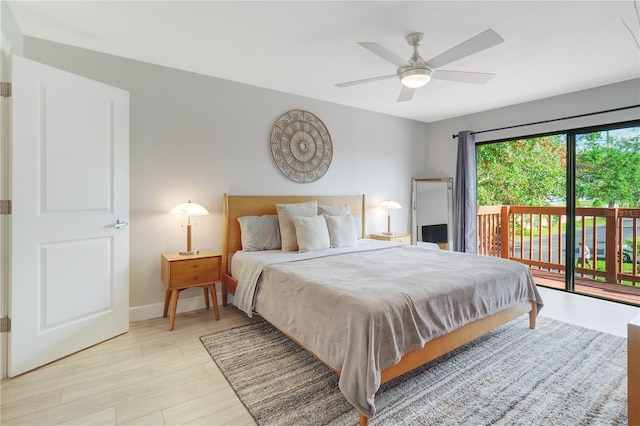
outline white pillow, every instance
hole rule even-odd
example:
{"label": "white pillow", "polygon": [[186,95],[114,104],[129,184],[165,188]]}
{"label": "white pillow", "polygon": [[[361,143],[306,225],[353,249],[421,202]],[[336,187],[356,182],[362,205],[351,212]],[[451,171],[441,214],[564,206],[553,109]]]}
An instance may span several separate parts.
{"label": "white pillow", "polygon": [[356,239],[361,239],[362,237],[362,225],[361,216],[357,214],[353,214],[352,217],[355,225],[355,229]]}
{"label": "white pillow", "polygon": [[328,249],[330,246],[330,239],[329,234],[324,216],[317,215],[315,216],[303,217],[297,216],[293,218],[293,223],[296,231],[297,239],[297,243],[299,248],[299,252],[307,252]]}
{"label": "white pillow", "polygon": [[323,205],[318,205],[318,214],[320,215],[339,216],[343,216],[350,215],[351,211],[349,205],[345,204],[333,206]]}
{"label": "white pillow", "polygon": [[237,219],[240,224],[241,234],[242,251],[258,251],[265,250],[280,249],[281,245],[281,238],[279,228],[278,215],[265,215],[263,216],[244,216]]}
{"label": "white pillow", "polygon": [[341,247],[350,247],[356,245],[356,238],[355,223],[351,215],[345,216],[327,216],[325,218],[330,239],[330,247],[336,248]]}
{"label": "white pillow", "polygon": [[298,250],[298,246],[295,227],[293,223],[293,217],[299,216],[302,217],[317,216],[317,201],[313,200],[304,203],[282,204],[276,204],[276,207],[278,214],[281,238],[281,248],[283,252]]}

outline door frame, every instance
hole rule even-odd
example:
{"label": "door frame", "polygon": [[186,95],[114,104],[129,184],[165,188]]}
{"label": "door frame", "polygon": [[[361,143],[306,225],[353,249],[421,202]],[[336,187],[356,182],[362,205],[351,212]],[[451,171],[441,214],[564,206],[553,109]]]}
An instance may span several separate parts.
{"label": "door frame", "polygon": [[[11,97],[0,97],[0,150],[0,200],[11,200],[11,163],[10,159],[11,129]],[[0,319],[9,316],[10,310],[11,247],[11,214],[0,214],[0,262],[1,266],[0,271]],[[9,332],[0,333],[0,379],[6,378],[8,374],[8,350]],[[10,56],[4,49],[0,48],[0,81],[11,82]]]}

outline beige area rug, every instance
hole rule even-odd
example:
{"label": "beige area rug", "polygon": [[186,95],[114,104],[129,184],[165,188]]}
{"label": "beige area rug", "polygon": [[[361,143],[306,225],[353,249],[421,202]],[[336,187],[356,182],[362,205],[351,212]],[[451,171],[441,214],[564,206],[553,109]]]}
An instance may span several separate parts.
{"label": "beige area rug", "polygon": [[[541,317],[535,330],[528,329],[528,318],[522,317],[457,350],[382,386],[376,395],[377,415],[369,421],[373,425],[625,425],[627,421],[626,339]],[[338,376],[269,324],[262,321],[201,337],[201,341],[258,424],[263,425],[293,425],[358,424],[358,413],[344,398],[338,388]]]}

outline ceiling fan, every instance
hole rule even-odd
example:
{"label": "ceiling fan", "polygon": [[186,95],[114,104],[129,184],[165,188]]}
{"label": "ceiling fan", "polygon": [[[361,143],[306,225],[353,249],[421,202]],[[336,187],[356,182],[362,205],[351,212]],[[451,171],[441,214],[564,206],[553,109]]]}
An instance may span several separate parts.
{"label": "ceiling fan", "polygon": [[428,61],[424,60],[418,52],[418,47],[422,44],[424,33],[416,32],[407,35],[406,40],[414,49],[413,54],[409,60],[405,60],[389,50],[376,43],[370,42],[358,42],[361,46],[399,67],[395,74],[376,77],[336,84],[337,87],[343,87],[397,77],[399,77],[403,87],[396,102],[403,102],[411,100],[416,89],[427,84],[431,78],[475,84],[485,84],[493,78],[496,74],[444,70],[436,69],[450,63],[502,43],[504,39],[493,30],[489,29],[444,52]]}

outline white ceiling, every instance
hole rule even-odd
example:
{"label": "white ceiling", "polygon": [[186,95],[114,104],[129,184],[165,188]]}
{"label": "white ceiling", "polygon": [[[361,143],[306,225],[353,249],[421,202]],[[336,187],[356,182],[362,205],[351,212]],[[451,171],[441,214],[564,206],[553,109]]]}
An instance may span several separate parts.
{"label": "white ceiling", "polygon": [[[434,121],[599,86],[640,77],[640,3],[632,1],[469,1],[392,1],[388,2],[288,1],[282,2],[192,1],[7,1],[24,35],[40,38],[111,54],[303,96],[426,122]],[[395,73],[396,67],[358,45],[360,41],[376,42],[404,58],[410,58],[412,50],[403,37],[418,30],[426,35],[419,52],[427,60],[491,27],[505,39],[504,43],[448,65],[444,69],[495,73],[497,77],[483,86],[436,80],[418,90],[411,102],[395,103],[401,86],[396,78],[343,88],[334,87],[336,83]]]}

